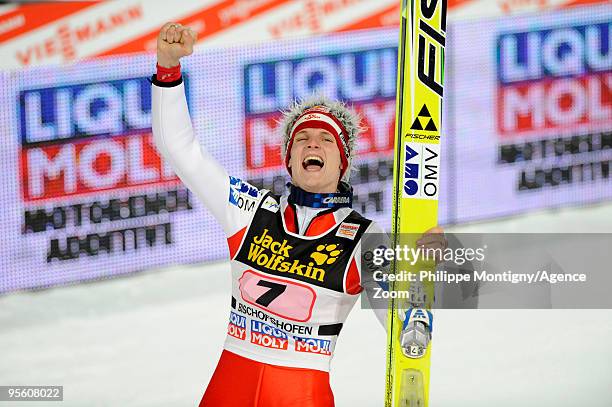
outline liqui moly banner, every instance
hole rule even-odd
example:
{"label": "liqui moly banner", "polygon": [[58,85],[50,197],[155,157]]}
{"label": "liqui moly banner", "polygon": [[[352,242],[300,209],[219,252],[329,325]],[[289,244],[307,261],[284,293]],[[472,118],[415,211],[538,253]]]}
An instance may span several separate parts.
{"label": "liqui moly banner", "polygon": [[151,124],[150,58],[143,57],[77,65],[64,69],[31,70],[2,79],[2,115],[3,143],[1,149],[2,171],[6,174],[0,192],[3,208],[1,226],[5,238],[0,250],[0,292],[72,282],[139,270],[165,263],[164,255],[172,254],[196,261],[199,256],[178,242],[189,236],[188,213],[193,211],[192,197],[166,163],[161,160],[152,143]]}
{"label": "liqui moly banner", "polygon": [[453,25],[451,34],[449,84],[446,102],[452,110],[448,125],[455,166],[449,169],[456,202],[450,221],[460,222],[516,213],[531,209],[594,202],[612,197],[610,166],[612,158],[612,9],[607,5],[558,12]]}

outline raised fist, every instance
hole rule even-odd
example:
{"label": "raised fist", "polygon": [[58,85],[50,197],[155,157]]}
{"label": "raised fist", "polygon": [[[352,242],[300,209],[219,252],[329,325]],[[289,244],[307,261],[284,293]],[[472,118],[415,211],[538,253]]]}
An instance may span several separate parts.
{"label": "raised fist", "polygon": [[189,28],[177,23],[166,23],[160,30],[157,40],[157,62],[160,66],[168,68],[178,65],[180,58],[193,54],[193,47],[197,39],[197,33]]}

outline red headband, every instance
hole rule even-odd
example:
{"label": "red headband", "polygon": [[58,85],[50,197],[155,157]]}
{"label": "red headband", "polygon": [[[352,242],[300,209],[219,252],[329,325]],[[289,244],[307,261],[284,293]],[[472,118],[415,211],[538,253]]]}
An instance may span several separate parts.
{"label": "red headband", "polygon": [[322,106],[315,106],[304,111],[296,120],[290,130],[290,136],[285,156],[285,164],[288,171],[291,174],[289,166],[290,153],[294,139],[295,134],[306,128],[315,128],[324,129],[334,136],[337,145],[340,152],[342,165],[340,178],[342,178],[348,167],[348,154],[350,154],[348,143],[348,135],[343,125],[334,115],[330,113],[328,109]]}

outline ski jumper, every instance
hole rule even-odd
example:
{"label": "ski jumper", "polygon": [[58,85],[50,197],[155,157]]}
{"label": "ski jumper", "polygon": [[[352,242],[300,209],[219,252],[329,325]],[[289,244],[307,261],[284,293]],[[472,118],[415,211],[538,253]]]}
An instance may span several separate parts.
{"label": "ski jumper", "polygon": [[328,374],[336,342],[346,319],[364,287],[360,277],[360,257],[362,238],[366,232],[382,232],[379,226],[350,209],[350,192],[339,194],[310,194],[292,185],[290,196],[276,196],[264,189],[258,189],[238,178],[230,176],[199,143],[195,136],[189,114],[182,79],[171,82],[159,82],[154,75],[152,89],[152,115],[154,143],[184,183],[205,205],[222,227],[227,238],[230,256],[232,288],[227,334],[222,355],[200,404],[209,407],[272,407],[289,406],[328,407],[334,405]]}

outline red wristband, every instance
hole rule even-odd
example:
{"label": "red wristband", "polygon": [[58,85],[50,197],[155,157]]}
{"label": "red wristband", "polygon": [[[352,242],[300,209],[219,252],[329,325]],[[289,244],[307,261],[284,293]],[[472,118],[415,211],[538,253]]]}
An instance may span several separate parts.
{"label": "red wristband", "polygon": [[181,67],[180,63],[174,67],[168,68],[163,67],[158,64],[156,65],[157,69],[156,78],[161,82],[173,82],[179,80],[181,76]]}

